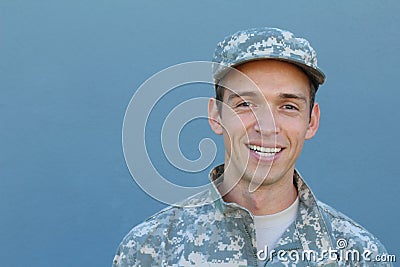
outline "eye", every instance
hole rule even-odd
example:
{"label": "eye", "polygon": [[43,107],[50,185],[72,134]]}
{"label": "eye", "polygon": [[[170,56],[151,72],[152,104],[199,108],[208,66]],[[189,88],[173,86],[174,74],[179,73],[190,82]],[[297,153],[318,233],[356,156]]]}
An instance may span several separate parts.
{"label": "eye", "polygon": [[284,109],[289,110],[299,110],[296,106],[289,104],[287,104],[283,106]]}
{"label": "eye", "polygon": [[242,101],[244,102],[240,102],[236,107],[250,107],[253,105],[251,103],[247,101]]}

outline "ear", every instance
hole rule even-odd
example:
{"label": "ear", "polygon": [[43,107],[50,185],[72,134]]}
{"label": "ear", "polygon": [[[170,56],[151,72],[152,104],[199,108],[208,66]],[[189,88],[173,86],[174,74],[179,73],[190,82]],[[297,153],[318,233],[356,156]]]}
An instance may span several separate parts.
{"label": "ear", "polygon": [[211,128],[216,134],[221,135],[223,134],[223,129],[221,125],[221,120],[220,113],[218,110],[217,104],[217,100],[215,98],[211,98],[209,99],[208,108],[208,121],[211,127]]}
{"label": "ear", "polygon": [[316,133],[318,129],[319,125],[320,115],[320,111],[318,103],[315,103],[313,108],[311,112],[311,115],[308,127],[305,138],[307,140],[312,138]]}

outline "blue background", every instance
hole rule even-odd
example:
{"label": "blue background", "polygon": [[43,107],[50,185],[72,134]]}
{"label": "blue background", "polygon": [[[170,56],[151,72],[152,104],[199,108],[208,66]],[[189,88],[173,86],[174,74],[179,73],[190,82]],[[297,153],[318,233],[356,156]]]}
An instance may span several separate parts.
{"label": "blue background", "polygon": [[[319,55],[319,64],[327,75],[327,81],[316,95],[322,110],[322,121],[317,136],[307,143],[297,166],[319,199],[337,208],[370,230],[384,243],[391,254],[399,253],[399,220],[400,186],[399,155],[399,78],[400,42],[399,26],[400,2],[395,0],[321,1],[181,1],[85,0],[57,1],[0,0],[0,266],[110,266],[116,249],[123,236],[134,226],[165,206],[144,193],[132,179],[124,161],[121,142],[122,124],[125,110],[135,90],[151,75],[171,65],[188,61],[210,59],[217,42],[227,35],[240,29],[261,26],[275,26],[288,29],[310,40]],[[196,159],[198,141],[205,137],[214,137],[203,119],[185,126],[181,139],[182,150],[190,158]],[[150,152],[162,174],[173,176],[175,171],[158,152],[159,128],[163,117],[155,115],[149,127],[154,130],[149,137],[155,140]],[[204,89],[180,91],[163,100],[157,108],[163,115],[183,99],[197,95],[212,96],[211,86]],[[216,161],[222,161],[221,138],[215,138],[220,149]],[[204,179],[210,168],[197,176]]]}

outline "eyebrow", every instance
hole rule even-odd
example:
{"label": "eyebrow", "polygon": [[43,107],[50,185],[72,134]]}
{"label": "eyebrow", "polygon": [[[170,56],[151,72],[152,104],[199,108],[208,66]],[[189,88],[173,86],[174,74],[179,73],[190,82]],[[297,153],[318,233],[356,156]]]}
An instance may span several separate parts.
{"label": "eyebrow", "polygon": [[245,96],[249,97],[253,97],[257,96],[257,93],[249,91],[242,92],[239,94],[236,93],[230,90],[229,90],[231,93],[228,97],[227,101],[229,102],[230,101],[233,99],[238,98],[247,97]]}
{"label": "eyebrow", "polygon": [[[231,90],[227,89],[229,90],[231,94],[229,95],[227,100],[228,102],[236,98],[240,98],[248,96],[249,97],[256,97],[260,95],[255,92],[249,91],[241,92],[240,94],[236,93]],[[298,99],[306,103],[308,102],[306,96],[302,94],[284,93],[280,93],[279,96],[279,98],[284,99]]]}
{"label": "eyebrow", "polygon": [[283,93],[282,93],[278,95],[280,96],[279,97],[283,99],[298,99],[304,101],[306,104],[307,102],[307,97],[302,94]]}

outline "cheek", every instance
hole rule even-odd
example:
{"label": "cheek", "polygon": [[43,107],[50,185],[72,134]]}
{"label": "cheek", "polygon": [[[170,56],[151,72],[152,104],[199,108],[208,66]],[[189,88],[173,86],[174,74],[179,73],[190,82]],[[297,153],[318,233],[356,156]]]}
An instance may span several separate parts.
{"label": "cheek", "polygon": [[294,142],[302,145],[303,144],[307,133],[307,127],[309,126],[304,124],[304,123],[297,121],[292,121],[291,123],[287,123],[285,129],[286,134],[289,140],[291,140],[293,144]]}
{"label": "cheek", "polygon": [[224,117],[221,121],[223,128],[223,137],[224,141],[225,149],[229,154],[233,149],[232,147],[237,145],[243,142],[248,139],[249,125],[248,117],[240,116],[236,115],[231,117]]}
{"label": "cheek", "polygon": [[227,113],[226,116],[222,117],[221,123],[225,133],[228,132],[231,136],[233,135],[234,136],[238,134],[242,134],[246,132],[251,125],[253,124],[254,120],[254,116],[251,115],[251,113],[238,114],[234,113],[230,114],[231,113]]}

